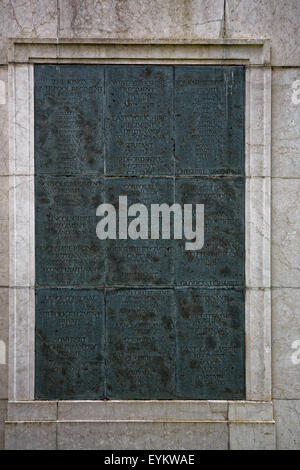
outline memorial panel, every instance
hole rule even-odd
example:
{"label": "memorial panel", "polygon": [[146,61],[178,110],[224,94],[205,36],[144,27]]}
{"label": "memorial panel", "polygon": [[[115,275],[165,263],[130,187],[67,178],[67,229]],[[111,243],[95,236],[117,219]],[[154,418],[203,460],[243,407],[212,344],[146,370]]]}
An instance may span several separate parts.
{"label": "memorial panel", "polygon": [[118,225],[120,219],[119,196],[127,196],[127,210],[132,205],[138,203],[144,205],[147,211],[147,239],[132,239],[128,233],[130,229],[130,223],[136,218],[128,216],[128,222],[123,219],[122,226],[126,239],[120,239],[120,231],[116,240],[107,240],[106,257],[106,267],[107,271],[106,280],[107,285],[116,286],[124,285],[131,286],[155,286],[174,285],[174,241],[170,239],[162,240],[162,228],[160,223],[159,239],[151,240],[151,204],[165,204],[172,205],[174,201],[174,182],[172,178],[116,178],[106,179],[105,186],[106,199],[118,210]]}
{"label": "memorial panel", "polygon": [[35,174],[36,340],[36,397],[40,399],[241,399],[245,397],[244,330],[245,193],[244,156],[245,72],[243,66],[81,65],[35,65]]}
{"label": "memorial panel", "polygon": [[210,178],[199,177],[195,178],[176,178],[176,201],[182,205],[187,203],[194,204],[204,204],[204,244],[201,250],[190,251],[186,250],[184,240],[179,240],[176,246],[176,285],[189,286],[244,286],[244,178],[237,177],[233,178]]}
{"label": "memorial panel", "polygon": [[104,168],[104,68],[92,65],[39,65],[34,68],[35,78],[35,164],[36,172],[40,174],[103,174]]}
{"label": "memorial panel", "polygon": [[41,286],[103,286],[105,279],[105,246],[96,234],[96,226],[97,222],[96,211],[98,206],[104,199],[104,184],[102,178],[90,177],[66,177],[36,176],[35,182],[36,220],[35,228],[36,238],[36,285]]}
{"label": "memorial panel", "polygon": [[244,290],[232,289],[200,289],[195,288],[189,289],[176,289],[177,314],[176,319],[177,351],[176,361],[177,367],[176,377],[177,381],[176,397],[184,399],[241,399],[245,397],[245,384],[244,369],[245,365],[244,336]]}
{"label": "memorial panel", "polygon": [[107,310],[106,319],[107,334],[106,332],[107,356],[106,368],[107,372],[107,394],[108,398],[139,399],[170,399],[175,397],[175,370],[176,350],[174,321],[175,311],[174,289],[125,289],[115,290],[107,290],[106,299]]}
{"label": "memorial panel", "polygon": [[172,175],[174,171],[173,111],[173,67],[163,66],[107,66],[106,71],[106,113],[105,117],[106,137],[106,174],[111,175]]}
{"label": "memorial panel", "polygon": [[36,296],[36,350],[35,381],[36,399],[97,399],[104,398],[105,394],[104,359],[104,294],[102,289],[37,289]]}
{"label": "memorial panel", "polygon": [[229,174],[244,175],[244,98],[245,94],[244,81],[244,67],[236,66],[224,67],[206,66],[175,67],[175,127],[176,149],[175,158],[177,175],[222,175]]}

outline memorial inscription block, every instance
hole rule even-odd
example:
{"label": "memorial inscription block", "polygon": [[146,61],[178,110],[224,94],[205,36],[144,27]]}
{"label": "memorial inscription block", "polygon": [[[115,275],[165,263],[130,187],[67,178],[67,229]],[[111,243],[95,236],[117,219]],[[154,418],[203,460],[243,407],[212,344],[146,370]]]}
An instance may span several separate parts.
{"label": "memorial inscription block", "polygon": [[104,397],[104,322],[105,317],[104,304],[104,295],[103,290],[78,289],[38,289],[36,295],[36,376],[35,386],[37,399],[59,399],[90,398],[99,399]]}
{"label": "memorial inscription block", "polygon": [[95,227],[97,222],[96,209],[104,198],[104,182],[102,178],[89,177],[37,176],[35,180],[36,210],[36,284],[40,286],[103,286],[105,279],[105,247],[96,236]]}
{"label": "memorial inscription block", "polygon": [[113,66],[107,67],[106,80],[106,112],[105,116],[106,134],[106,174],[113,175],[172,175],[174,170],[173,137],[173,71],[171,67],[155,66],[138,66],[132,67]]}
{"label": "memorial inscription block", "polygon": [[177,366],[177,384],[176,394],[177,398],[206,399],[209,395],[209,399],[240,399],[245,396],[244,359],[244,294],[242,290],[234,289],[176,289],[177,314],[176,318],[177,350],[176,362]]}
{"label": "memorial inscription block", "polygon": [[244,66],[98,65],[35,65],[35,203],[36,315],[36,399],[241,399],[245,397],[244,304],[245,198],[244,154],[245,72]]}
{"label": "memorial inscription block", "polygon": [[[127,235],[126,239],[107,240],[106,261],[107,272],[106,279],[107,285],[148,286],[154,285],[159,286],[170,286],[174,284],[174,249],[173,240],[164,240],[160,237],[156,240],[149,239],[151,227],[151,204],[159,204],[163,202],[171,206],[174,201],[174,181],[170,178],[118,178],[106,179],[106,199],[117,208],[119,207],[119,195],[126,195],[128,208],[133,204],[140,203],[144,205],[147,211],[147,219],[148,239],[133,240]],[[135,218],[128,216],[128,222],[123,223],[124,229],[128,232],[129,224]],[[117,221],[119,224],[120,214]]]}
{"label": "memorial inscription block", "polygon": [[61,66],[41,65],[35,67],[35,161],[36,171],[40,174],[104,174],[104,68],[91,65],[67,65]]}
{"label": "memorial inscription block", "polygon": [[176,175],[224,175],[229,174],[244,175],[244,69],[240,67],[216,67],[206,66],[198,67],[175,67],[175,133],[176,143],[175,147]]}
{"label": "memorial inscription block", "polygon": [[176,244],[176,285],[221,286],[238,286],[243,287],[244,283],[244,179],[239,177],[231,178],[207,178],[176,178],[176,202],[182,204],[186,202],[193,203],[201,202],[204,206],[204,244],[202,250],[192,251],[185,250],[183,240]]}
{"label": "memorial inscription block", "polygon": [[108,398],[169,399],[175,397],[175,359],[176,353],[175,330],[175,302],[173,290],[163,289],[125,289],[127,290],[108,291],[106,301],[107,308],[106,329],[107,359],[106,363],[107,377],[107,394]]}

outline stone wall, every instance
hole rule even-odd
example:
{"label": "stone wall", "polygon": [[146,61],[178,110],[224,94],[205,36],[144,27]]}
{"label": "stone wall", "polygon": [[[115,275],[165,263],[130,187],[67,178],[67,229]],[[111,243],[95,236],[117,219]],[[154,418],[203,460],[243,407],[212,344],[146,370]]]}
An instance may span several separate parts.
{"label": "stone wall", "polygon": [[[276,445],[278,449],[300,449],[300,364],[296,352],[300,344],[300,159],[300,92],[297,96],[297,80],[300,80],[300,4],[298,0],[63,0],[2,0],[0,6],[0,213],[1,222],[0,251],[0,346],[6,350],[6,357],[0,357],[0,448],[4,447],[4,421],[6,417],[8,390],[7,352],[8,348],[8,295],[9,291],[8,268],[9,253],[8,230],[9,225],[8,194],[8,101],[7,97],[8,73],[8,37],[58,39],[65,38],[166,39],[235,38],[271,38],[272,89],[272,319],[272,395],[276,428]],[[180,436],[193,430],[178,426],[169,437],[178,446],[183,445]],[[216,449],[228,446],[221,424],[215,435]],[[243,433],[235,434],[233,425],[231,446],[240,448],[243,444],[238,440]],[[46,434],[52,436],[46,442],[54,441],[55,426],[50,422]],[[259,432],[254,441],[247,440],[253,448],[259,446]],[[119,428],[115,432],[113,428],[109,432],[124,435],[128,432]],[[93,429],[88,429],[89,434],[93,436]],[[263,427],[260,433],[268,433]],[[153,429],[153,435],[161,433]],[[171,432],[166,428],[162,433]],[[245,432],[251,433],[248,426]],[[34,432],[40,433],[36,427]]]}

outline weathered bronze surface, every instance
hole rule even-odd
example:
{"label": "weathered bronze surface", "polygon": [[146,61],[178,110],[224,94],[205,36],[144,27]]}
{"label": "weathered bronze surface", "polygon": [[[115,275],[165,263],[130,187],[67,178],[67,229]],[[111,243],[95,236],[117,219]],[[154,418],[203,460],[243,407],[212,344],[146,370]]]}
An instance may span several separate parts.
{"label": "weathered bronze surface", "polygon": [[174,162],[173,147],[173,71],[171,67],[153,66],[127,67],[121,66],[115,66],[106,68],[106,110],[105,114],[106,132],[106,175],[169,175],[173,173]]}
{"label": "weathered bronze surface", "polygon": [[202,249],[195,251],[185,251],[183,240],[176,244],[176,284],[186,286],[243,286],[244,280],[244,179],[239,177],[232,178],[228,177],[224,178],[206,178],[202,177],[184,178],[178,177],[176,181],[176,202],[183,204],[188,202],[195,204],[199,201],[204,204],[204,233],[205,241]]}
{"label": "weathered bronze surface", "polygon": [[243,399],[245,394],[244,359],[244,292],[239,289],[195,289],[176,289],[176,296],[177,307],[176,316],[176,342],[177,346],[176,361],[176,397],[180,398],[201,399]]}
{"label": "weathered bronze surface", "polygon": [[60,176],[35,176],[36,212],[36,285],[41,286],[103,286],[105,279],[105,247],[97,237],[95,229],[98,219],[96,215],[96,208],[104,200],[104,182],[102,178],[79,176],[66,177]]}
{"label": "weathered bronze surface", "polygon": [[[36,398],[97,399],[101,398],[156,399],[239,399],[245,397],[244,356],[244,197],[245,192],[244,151],[245,78],[243,66],[212,66],[36,65],[35,70],[35,130],[36,318]],[[148,239],[100,240],[96,234],[97,222],[96,209],[102,202],[111,203],[118,210],[119,196],[127,196],[129,205],[142,202],[150,212],[151,204],[204,204],[204,247],[197,251],[186,251],[185,240],[150,239],[150,218]]]}
{"label": "weathered bronze surface", "polygon": [[175,302],[173,289],[127,289],[123,290],[108,290],[106,296],[106,345],[107,397],[114,398],[159,399],[159,398],[170,399],[175,396],[175,362],[176,353],[175,330]]}
{"label": "weathered bronze surface", "polygon": [[[106,281],[107,285],[116,286],[170,286],[174,285],[174,240],[165,240],[161,239],[155,240],[133,240],[128,237],[127,241],[120,239],[107,241],[106,258]],[[150,228],[150,208],[151,204],[157,204],[164,202],[170,205],[174,202],[174,183],[173,179],[167,178],[154,178],[147,177],[143,178],[120,178],[106,179],[106,199],[112,203],[117,208],[119,195],[127,195],[128,199],[128,207],[132,204],[139,202],[143,204],[147,207],[149,216],[148,224]]]}
{"label": "weathered bronze surface", "polygon": [[103,174],[104,170],[104,72],[102,67],[90,65],[80,66],[69,65],[59,66],[40,65],[35,67],[35,162],[36,172],[40,174]]}
{"label": "weathered bronze surface", "polygon": [[244,175],[244,67],[224,67],[206,66],[200,67],[175,67],[175,135],[176,147],[175,154],[177,175]]}
{"label": "weathered bronze surface", "polygon": [[35,382],[36,398],[43,399],[83,399],[87,397],[93,399],[105,397],[104,378],[104,323],[105,319],[104,304],[104,290],[78,289],[54,289],[38,289],[36,295],[36,369]]}

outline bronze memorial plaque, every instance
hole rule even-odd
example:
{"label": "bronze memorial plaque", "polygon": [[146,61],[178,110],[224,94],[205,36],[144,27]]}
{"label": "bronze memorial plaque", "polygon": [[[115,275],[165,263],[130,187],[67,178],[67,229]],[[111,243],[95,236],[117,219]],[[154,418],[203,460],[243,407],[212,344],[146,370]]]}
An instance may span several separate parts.
{"label": "bronze memorial plaque", "polygon": [[35,96],[35,244],[36,266],[36,343],[35,394],[37,399],[245,399],[245,323],[244,319],[245,263],[245,70],[242,66],[96,65],[34,65]]}

